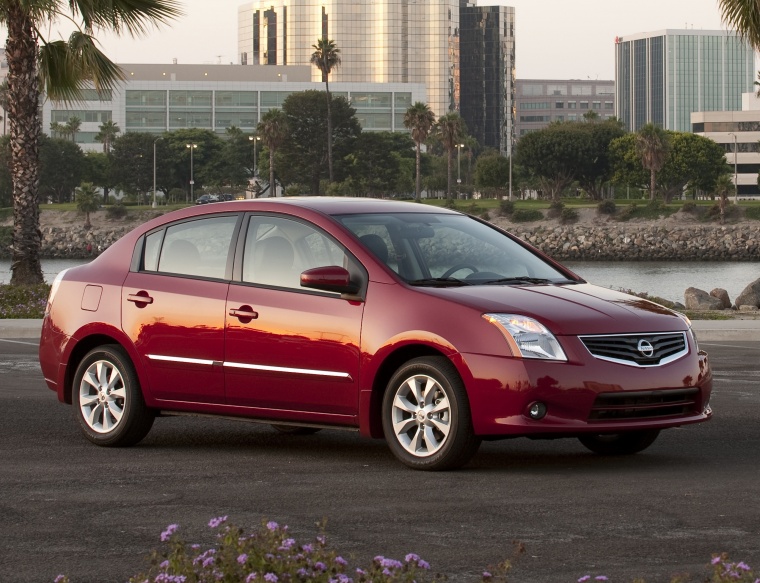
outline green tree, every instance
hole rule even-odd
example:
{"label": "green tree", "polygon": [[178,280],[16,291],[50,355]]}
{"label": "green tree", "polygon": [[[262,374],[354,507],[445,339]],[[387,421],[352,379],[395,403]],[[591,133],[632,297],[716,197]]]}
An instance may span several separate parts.
{"label": "green tree", "polygon": [[566,123],[552,123],[547,127],[523,136],[516,145],[514,152],[515,158],[514,162],[522,167],[527,174],[527,179],[550,193],[552,199],[558,199],[562,192],[575,180],[578,162],[581,155],[577,145],[573,140],[578,138],[578,124]]}
{"label": "green tree", "polygon": [[283,110],[273,109],[265,113],[257,126],[257,132],[268,151],[269,181],[270,196],[276,196],[275,169],[275,156],[278,150],[289,136],[288,117]]}
{"label": "green tree", "polygon": [[97,211],[99,207],[99,198],[95,186],[89,182],[83,182],[80,186],[76,188],[75,194],[75,198],[78,210],[85,214],[85,228],[89,229],[91,227],[90,216],[91,213]]}
{"label": "green tree", "polygon": [[642,166],[650,172],[650,200],[654,200],[656,193],[656,174],[664,165],[667,158],[670,146],[668,135],[662,128],[650,123],[643,126],[636,134],[636,151],[641,161]]}
{"label": "green tree", "polygon": [[109,199],[109,192],[114,186],[112,172],[112,161],[110,153],[90,151],[85,153],[85,164],[83,174],[83,181],[90,182],[103,189],[103,203],[108,205]]}
{"label": "green tree", "polygon": [[420,202],[421,196],[421,146],[428,138],[435,124],[435,115],[427,104],[422,102],[416,102],[407,109],[404,118],[404,123],[405,127],[411,130],[411,136],[415,144],[416,150],[415,193],[415,199]]}
{"label": "green tree", "polygon": [[566,124],[569,131],[568,138],[574,140],[577,146],[576,170],[574,175],[580,187],[594,200],[602,200],[604,186],[610,182],[614,173],[614,168],[610,158],[610,144],[614,140],[626,134],[622,124],[616,120],[596,121],[592,123],[572,122]]}
{"label": "green tree", "polygon": [[719,198],[720,223],[725,224],[725,210],[728,204],[728,199],[729,193],[734,191],[734,185],[731,179],[727,174],[724,174],[719,177],[715,184],[715,191]]}
{"label": "green tree", "polygon": [[493,151],[480,155],[475,164],[475,173],[474,180],[475,186],[479,189],[483,189],[492,190],[499,195],[504,191],[509,180],[509,159],[499,154],[499,151]]}
{"label": "green tree", "polygon": [[118,125],[110,119],[99,126],[99,132],[94,137],[95,141],[101,142],[103,145],[103,152],[109,155],[113,141],[121,131]]}
{"label": "green tree", "polygon": [[451,200],[452,171],[454,152],[458,144],[462,143],[467,134],[465,123],[459,114],[455,112],[451,112],[440,117],[437,122],[435,128],[435,132],[443,147],[447,154],[447,199]]}
{"label": "green tree", "polygon": [[340,51],[334,41],[323,38],[318,40],[316,44],[311,47],[315,49],[309,61],[321,71],[326,90],[327,118],[327,153],[330,183],[334,180],[333,163],[333,154],[332,149],[333,137],[331,107],[331,97],[329,89],[329,76],[333,69],[341,65]]}
{"label": "green tree", "polygon": [[84,154],[80,147],[70,140],[58,138],[47,138],[47,136],[40,136],[40,165],[38,193],[43,200],[51,200],[55,202],[69,202],[73,200],[74,189],[80,184],[86,164]]}
{"label": "green tree", "polygon": [[403,163],[404,158],[411,159],[413,144],[408,135],[390,132],[363,132],[358,137],[355,143],[353,153],[347,157],[351,165],[350,174],[352,181],[361,191],[353,193],[379,197],[397,193],[400,185],[399,177],[403,172],[405,167]]}
{"label": "green tree", "polygon": [[[161,161],[161,166],[170,169],[172,178],[170,184],[161,183],[163,192],[169,192],[164,186],[182,187],[190,190],[191,168],[192,161],[192,178],[194,185],[192,190],[197,191],[204,188],[218,189],[228,185],[229,181],[226,172],[228,167],[224,157],[224,139],[213,131],[204,129],[188,128],[169,132],[163,135],[163,139],[157,142],[157,159]],[[193,144],[197,147],[193,149],[192,156],[188,146]],[[151,142],[151,164],[152,162],[152,140]],[[159,165],[157,161],[157,174]]]}
{"label": "green tree", "polygon": [[[147,193],[152,189],[153,179],[153,142],[155,138],[153,134],[137,132],[127,132],[114,140],[111,155],[112,172],[111,177],[113,184],[125,193],[132,194]],[[170,165],[163,164],[156,169],[161,169],[164,177]],[[167,160],[167,156],[163,156],[161,160]]]}
{"label": "green tree", "polygon": [[[278,166],[278,173],[284,184],[297,183],[309,185],[311,194],[320,194],[320,181],[327,177],[325,171],[327,156],[324,134],[326,127],[326,106],[322,92],[313,90],[290,94],[283,103],[283,111],[287,117],[289,130],[288,139],[282,144],[277,162]],[[335,180],[341,181],[348,177],[345,159],[353,150],[353,145],[361,130],[355,111],[344,97],[332,97],[333,141],[333,150],[335,158]]]}
{"label": "green tree", "polygon": [[[94,33],[105,30],[121,34],[125,32],[133,36],[146,32],[155,25],[181,15],[176,0],[38,0],[0,0],[0,23],[7,28],[5,55],[8,65],[8,111],[11,140],[11,170],[13,183],[14,223],[12,239],[11,284],[39,284],[44,282],[39,256],[42,240],[39,224],[38,189],[40,170],[39,137],[41,133],[40,90],[44,91],[48,98],[60,101],[74,101],[79,97],[81,88],[91,83],[98,89],[112,89],[123,73],[97,47]],[[78,27],[67,40],[46,40],[46,31],[60,20],[72,22]]]}

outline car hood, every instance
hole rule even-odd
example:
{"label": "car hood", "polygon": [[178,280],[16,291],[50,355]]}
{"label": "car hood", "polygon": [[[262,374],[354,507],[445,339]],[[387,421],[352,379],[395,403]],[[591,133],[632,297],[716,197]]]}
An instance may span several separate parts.
{"label": "car hood", "polygon": [[557,335],[606,334],[683,331],[687,329],[686,321],[675,312],[645,299],[590,284],[559,284],[555,285],[485,285],[450,288],[422,288],[427,293],[467,305],[484,313],[514,313],[535,318]]}

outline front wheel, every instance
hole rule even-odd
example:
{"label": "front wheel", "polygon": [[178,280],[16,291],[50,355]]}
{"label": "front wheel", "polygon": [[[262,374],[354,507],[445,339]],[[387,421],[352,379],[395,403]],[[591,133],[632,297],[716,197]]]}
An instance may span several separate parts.
{"label": "front wheel", "polygon": [[104,345],[90,351],[81,362],[75,374],[73,389],[73,402],[76,418],[86,438],[97,445],[114,447],[134,445],[143,439],[151,429],[155,416],[154,412],[146,407],[135,371],[130,359],[123,349],[116,345]]}
{"label": "front wheel", "polygon": [[390,380],[382,403],[382,419],[385,438],[393,454],[405,465],[417,470],[447,470],[463,466],[474,456],[482,440],[474,435],[468,398],[463,384],[454,366],[445,357],[423,357],[411,360],[401,367]]}
{"label": "front wheel", "polygon": [[660,430],[646,430],[644,431],[634,431],[615,434],[591,434],[579,436],[579,440],[586,448],[595,453],[603,455],[629,455],[637,453],[646,449],[655,441],[659,434]]}

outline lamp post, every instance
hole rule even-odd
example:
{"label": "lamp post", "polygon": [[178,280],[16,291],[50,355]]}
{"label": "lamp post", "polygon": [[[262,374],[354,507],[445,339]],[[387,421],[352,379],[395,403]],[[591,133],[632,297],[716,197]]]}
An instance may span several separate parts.
{"label": "lamp post", "polygon": [[193,152],[198,146],[194,144],[186,144],[186,147],[190,149],[190,199],[189,203],[194,201],[194,191],[193,156]]}
{"label": "lamp post", "polygon": [[156,192],[156,145],[157,141],[162,140],[164,137],[159,137],[154,140],[153,145],[153,198],[152,207],[155,208],[157,207]]}
{"label": "lamp post", "polygon": [[737,204],[738,200],[738,174],[737,176],[738,160],[737,135],[731,131],[728,135],[733,136],[734,146],[734,182],[735,190],[734,203]]}
{"label": "lamp post", "polygon": [[461,192],[461,149],[465,145],[460,143],[456,145],[457,151],[457,163],[458,167],[457,180],[458,190],[457,194],[459,199]]}
{"label": "lamp post", "polygon": [[258,175],[257,162],[257,142],[261,140],[259,136],[249,136],[249,140],[253,142],[253,152],[254,158],[253,173],[254,177]]}

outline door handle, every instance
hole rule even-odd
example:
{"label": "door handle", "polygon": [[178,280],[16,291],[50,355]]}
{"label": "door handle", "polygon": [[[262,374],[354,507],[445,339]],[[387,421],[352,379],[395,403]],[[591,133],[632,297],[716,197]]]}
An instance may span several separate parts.
{"label": "door handle", "polygon": [[246,323],[253,319],[258,319],[258,313],[249,306],[245,305],[239,308],[235,309],[234,308],[229,310],[229,315],[235,317],[239,318],[242,323]]}
{"label": "door handle", "polygon": [[137,304],[140,308],[139,304],[147,305],[153,303],[153,298],[146,293],[148,292],[139,292],[135,294],[129,294],[127,297],[127,301]]}

